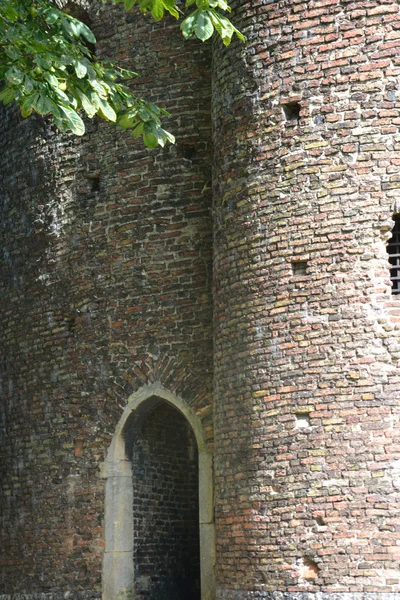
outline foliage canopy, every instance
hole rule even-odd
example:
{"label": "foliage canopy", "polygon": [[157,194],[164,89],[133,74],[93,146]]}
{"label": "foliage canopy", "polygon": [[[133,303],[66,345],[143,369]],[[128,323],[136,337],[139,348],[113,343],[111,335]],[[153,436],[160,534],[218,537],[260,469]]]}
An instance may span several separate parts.
{"label": "foliage canopy", "polygon": [[[4,104],[17,103],[24,118],[35,112],[42,115],[51,114],[58,128],[63,132],[70,131],[77,135],[83,135],[86,129],[79,113],[84,113],[90,118],[96,115],[131,131],[133,137],[142,137],[146,146],[152,148],[174,141],[174,136],[162,128],[161,117],[169,113],[154,104],[138,97],[131,91],[126,82],[138,75],[110,62],[98,60],[91,49],[97,40],[88,26],[78,19],[62,11],[56,4],[46,0],[0,0],[0,101]],[[192,11],[185,17],[175,0],[111,0],[114,4],[123,3],[126,10],[137,8],[143,13],[150,12],[154,20],[161,20],[167,12],[177,19],[184,16],[180,26],[185,38],[196,37],[204,42],[216,32],[226,46],[230,44],[233,35],[244,41],[243,35],[232,25],[226,15],[231,10],[226,0],[187,0],[185,8]]]}

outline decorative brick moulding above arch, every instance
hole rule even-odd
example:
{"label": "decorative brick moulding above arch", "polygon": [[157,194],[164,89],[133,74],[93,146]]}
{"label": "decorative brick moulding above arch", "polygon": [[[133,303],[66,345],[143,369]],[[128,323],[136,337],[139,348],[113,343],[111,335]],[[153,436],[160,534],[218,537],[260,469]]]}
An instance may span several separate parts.
{"label": "decorative brick moulding above arch", "polygon": [[102,596],[103,600],[130,600],[134,598],[134,559],[133,536],[133,489],[131,460],[127,457],[125,434],[128,426],[138,433],[147,414],[161,400],[178,410],[186,419],[190,425],[197,441],[199,466],[199,518],[200,542],[201,600],[215,600],[215,540],[212,457],[205,444],[201,421],[182,399],[164,388],[157,382],[145,386],[129,397],[127,405],[118,424],[102,470],[102,475],[106,480],[105,513],[105,549],[103,563],[103,573]]}

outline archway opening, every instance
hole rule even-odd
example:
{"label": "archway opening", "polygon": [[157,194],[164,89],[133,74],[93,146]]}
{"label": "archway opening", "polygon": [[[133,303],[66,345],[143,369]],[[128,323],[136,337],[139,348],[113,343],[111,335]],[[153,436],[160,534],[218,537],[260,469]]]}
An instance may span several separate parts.
{"label": "archway opening", "polygon": [[146,409],[131,416],[126,423],[124,430],[127,458],[131,461],[133,492],[133,552],[135,600],[200,600],[199,483],[197,442],[191,426],[181,412],[160,398],[152,397],[146,404]]}

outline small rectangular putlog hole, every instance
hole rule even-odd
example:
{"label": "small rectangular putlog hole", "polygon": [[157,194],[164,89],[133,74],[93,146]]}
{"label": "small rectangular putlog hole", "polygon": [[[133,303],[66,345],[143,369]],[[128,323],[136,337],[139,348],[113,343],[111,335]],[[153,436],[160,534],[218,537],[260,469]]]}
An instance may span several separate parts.
{"label": "small rectangular putlog hole", "polygon": [[295,426],[297,428],[310,428],[311,424],[310,423],[310,418],[309,413],[295,413],[295,417],[296,421]]}
{"label": "small rectangular putlog hole", "polygon": [[81,457],[83,453],[83,449],[84,443],[82,439],[76,439],[74,445],[74,453],[75,457]]}
{"label": "small rectangular putlog hole", "polygon": [[299,103],[297,102],[289,102],[283,105],[282,106],[283,110],[286,121],[292,121],[290,122],[296,121],[294,122],[299,121],[300,117],[300,113],[301,107]]}
{"label": "small rectangular putlog hole", "polygon": [[307,268],[308,264],[307,261],[303,260],[300,260],[296,261],[292,261],[292,271],[294,276],[302,276],[307,274]]}
{"label": "small rectangular putlog hole", "polygon": [[304,558],[300,567],[300,575],[301,579],[308,581],[312,581],[318,577],[320,570],[318,566],[312,559],[308,558]]}
{"label": "small rectangular putlog hole", "polygon": [[99,171],[92,171],[94,172],[89,172],[85,174],[85,176],[89,183],[91,192],[96,192],[100,191],[101,185],[101,176]]}
{"label": "small rectangular putlog hole", "polygon": [[95,177],[91,178],[91,188],[92,192],[96,192],[100,191],[100,176]]}

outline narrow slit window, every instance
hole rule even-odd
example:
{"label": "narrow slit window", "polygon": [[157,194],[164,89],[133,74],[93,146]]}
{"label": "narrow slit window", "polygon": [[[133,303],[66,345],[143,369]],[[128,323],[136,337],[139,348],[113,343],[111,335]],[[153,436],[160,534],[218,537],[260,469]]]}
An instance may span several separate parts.
{"label": "narrow slit window", "polygon": [[387,250],[389,257],[389,261],[391,266],[390,273],[390,278],[392,282],[392,293],[396,295],[400,294],[400,214],[393,217],[395,223],[392,232],[392,236],[389,241],[387,246]]}

